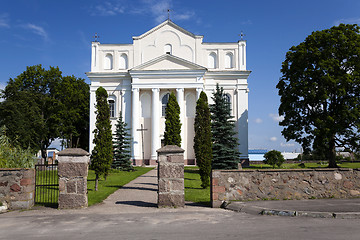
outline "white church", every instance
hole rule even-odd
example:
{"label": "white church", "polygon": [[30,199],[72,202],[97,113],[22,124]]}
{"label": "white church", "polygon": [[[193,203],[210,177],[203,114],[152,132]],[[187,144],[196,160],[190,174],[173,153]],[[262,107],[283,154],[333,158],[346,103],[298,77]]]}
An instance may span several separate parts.
{"label": "white church", "polygon": [[185,150],[184,154],[185,164],[190,165],[196,164],[195,156],[193,148],[195,108],[197,100],[202,90],[208,95],[209,104],[213,103],[211,98],[217,83],[223,88],[227,99],[231,104],[231,110],[235,121],[238,134],[239,151],[243,160],[248,160],[248,79],[250,71],[246,69],[246,41],[213,43],[203,42],[203,36],[194,34],[177,25],[169,19],[141,35],[133,37],[133,44],[102,44],[97,41],[92,42],[91,71],[86,74],[91,82],[90,93],[90,153],[94,146],[93,142],[96,117],[95,112],[96,99],[95,94],[96,89],[101,86],[107,89],[113,133],[120,113],[131,130],[132,146],[131,152],[134,165],[155,165],[157,158],[156,150],[162,147],[165,125],[165,109],[170,92],[174,92],[180,107],[181,133],[181,147]]}

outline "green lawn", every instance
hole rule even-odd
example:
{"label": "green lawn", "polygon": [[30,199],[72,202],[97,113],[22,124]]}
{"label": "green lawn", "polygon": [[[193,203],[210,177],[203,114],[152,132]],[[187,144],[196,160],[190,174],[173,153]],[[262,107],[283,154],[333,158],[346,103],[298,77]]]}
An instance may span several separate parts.
{"label": "green lawn", "polygon": [[[322,162],[318,161],[320,162],[312,163],[308,163],[304,162],[305,167],[303,167],[299,166],[299,163],[286,163],[281,166],[280,169],[292,169],[311,168],[326,168],[328,165],[328,163],[323,161]],[[358,162],[346,162],[344,163],[338,164],[339,167],[344,168],[360,168],[360,163]],[[272,169],[272,167],[271,165],[263,164],[253,164],[249,167],[243,168],[246,169]],[[276,166],[275,169],[278,169]]]}
{"label": "green lawn", "polygon": [[89,170],[88,179],[88,205],[90,206],[94,204],[102,202],[105,199],[111,194],[123,186],[131,181],[153,169],[148,167],[134,167],[135,171],[125,172],[127,171],[120,171],[112,170],[108,176],[106,182],[102,177],[99,181],[98,191],[94,191],[95,185],[95,174],[93,170]]}
{"label": "green lawn", "polygon": [[210,206],[210,188],[204,189],[201,187],[201,183],[200,176],[198,172],[198,167],[185,167],[184,173],[185,201],[189,201],[202,204],[209,206]]}

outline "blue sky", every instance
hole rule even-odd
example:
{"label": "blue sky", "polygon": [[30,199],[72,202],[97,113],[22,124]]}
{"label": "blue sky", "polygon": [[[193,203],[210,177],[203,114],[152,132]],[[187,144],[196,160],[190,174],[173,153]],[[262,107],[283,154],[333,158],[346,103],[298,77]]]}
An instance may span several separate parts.
{"label": "blue sky", "polygon": [[276,149],[282,151],[300,150],[299,145],[293,142],[286,142],[281,135],[281,128],[277,125],[280,118],[278,114],[279,98],[275,87],[280,77],[280,69],[286,53],[291,46],[298,44],[314,31],[325,29],[341,23],[360,23],[360,0],[304,0],[300,1],[286,0],[263,1],[257,0],[250,1],[228,0],[223,1],[153,0],[75,0],[50,1],[46,0],[15,0],[13,1],[3,1],[0,10],[0,89],[5,86],[9,78],[14,78],[26,69],[26,66],[41,64],[47,68],[51,66],[59,66],[64,75],[73,75],[86,79],[85,72],[90,71],[90,46],[95,33],[100,34],[100,43],[132,43],[132,36],[138,36],[152,28],[167,18],[166,8],[172,9],[171,18],[176,24],[195,34],[204,35],[204,42],[235,42],[239,40],[239,35],[243,30],[247,44],[247,68],[252,71],[249,80],[249,148]]}

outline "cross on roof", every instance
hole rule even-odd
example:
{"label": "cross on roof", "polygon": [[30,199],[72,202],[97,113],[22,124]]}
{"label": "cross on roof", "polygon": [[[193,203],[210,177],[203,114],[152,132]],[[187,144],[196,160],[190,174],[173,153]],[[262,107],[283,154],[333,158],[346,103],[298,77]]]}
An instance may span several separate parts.
{"label": "cross on roof", "polygon": [[170,11],[173,11],[171,9],[167,9],[168,19],[169,21],[170,19]]}
{"label": "cross on roof", "polygon": [[98,42],[98,40],[100,37],[100,35],[99,37],[97,33],[95,33],[94,39],[95,37],[95,42]]}
{"label": "cross on roof", "polygon": [[245,35],[246,36],[243,32],[242,30],[241,32],[238,36],[242,37],[241,38],[242,41]]}

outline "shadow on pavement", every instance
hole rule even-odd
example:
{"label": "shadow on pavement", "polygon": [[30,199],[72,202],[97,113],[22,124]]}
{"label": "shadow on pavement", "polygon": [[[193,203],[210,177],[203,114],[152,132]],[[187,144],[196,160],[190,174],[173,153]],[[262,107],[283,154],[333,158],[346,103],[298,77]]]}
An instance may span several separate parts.
{"label": "shadow on pavement", "polygon": [[156,207],[157,209],[157,204],[148,202],[140,201],[117,201],[116,204],[129,205],[141,207]]}

